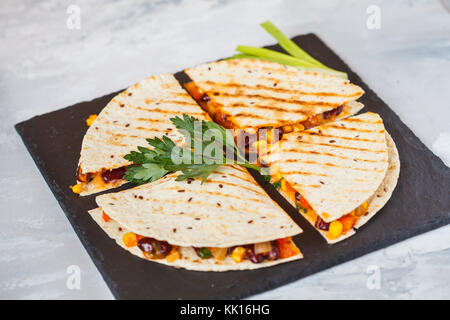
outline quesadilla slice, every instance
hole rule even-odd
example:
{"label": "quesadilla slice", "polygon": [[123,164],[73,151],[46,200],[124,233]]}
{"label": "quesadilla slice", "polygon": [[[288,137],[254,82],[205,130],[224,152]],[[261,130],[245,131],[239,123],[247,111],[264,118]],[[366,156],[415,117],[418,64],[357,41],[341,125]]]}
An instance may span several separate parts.
{"label": "quesadilla slice", "polygon": [[389,199],[396,185],[399,174],[400,162],[394,142],[385,129],[381,117],[377,114],[369,112],[332,123],[319,126],[302,132],[287,134],[262,158],[262,162],[270,166],[272,180],[280,184],[281,192],[324,237],[330,243],[338,242],[350,236],[380,210]]}
{"label": "quesadilla slice", "polygon": [[190,93],[209,114],[214,121],[229,129],[237,129],[249,134],[257,134],[260,129],[277,129],[278,135],[295,131],[299,131],[347,117],[356,113],[364,106],[356,101],[364,92],[361,88],[351,83],[347,80],[330,75],[313,71],[302,71],[296,68],[258,59],[231,59],[212,63],[203,64],[183,71],[191,78],[192,82],[186,83],[185,87]]}
{"label": "quesadilla slice", "polygon": [[93,218],[112,239],[132,253],[142,258],[171,266],[202,271],[219,271],[253,269],[269,266],[302,258],[302,254],[290,237],[303,232],[284,211],[270,198],[245,169],[239,166],[220,166],[203,184],[200,180],[174,181],[179,173],[172,173],[154,182],[121,192],[101,195],[95,198],[99,208],[89,211]]}
{"label": "quesadilla slice", "polygon": [[152,76],[137,83],[113,98],[101,112],[89,128],[83,140],[77,175],[78,184],[81,185],[81,195],[87,195],[120,186],[126,182],[123,178],[127,168],[131,163],[122,157],[128,153],[135,150],[139,146],[147,145],[146,139],[165,136],[169,137],[176,143],[183,143],[183,138],[172,123],[169,118],[185,114],[196,117],[200,120],[210,120],[208,116],[179,84],[172,74],[162,74],[157,76]]}

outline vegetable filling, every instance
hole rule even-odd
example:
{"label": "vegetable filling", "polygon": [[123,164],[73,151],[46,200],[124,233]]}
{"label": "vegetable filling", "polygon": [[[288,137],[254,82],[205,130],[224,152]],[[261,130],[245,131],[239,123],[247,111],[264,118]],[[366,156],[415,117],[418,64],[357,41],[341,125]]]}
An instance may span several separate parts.
{"label": "vegetable filling", "polygon": [[110,170],[104,170],[99,172],[93,173],[87,173],[83,174],[81,167],[78,167],[77,174],[77,178],[78,184],[71,187],[74,193],[80,194],[83,191],[87,190],[87,185],[92,184],[99,190],[106,189],[110,187],[110,186],[114,187],[120,184],[125,181],[123,178],[126,172],[128,167],[122,167]]}
{"label": "vegetable filling", "polygon": [[[234,262],[239,263],[248,260],[253,263],[257,264],[266,261],[273,261],[281,259],[285,259],[297,255],[300,251],[293,241],[291,237],[260,243],[225,248],[213,247],[192,247],[200,259],[214,259],[217,261],[221,261],[228,257],[232,258]],[[165,259],[169,262],[173,262],[181,258],[180,248],[165,241],[161,241],[156,239],[139,235],[132,232],[128,232],[123,235],[122,240],[126,248],[137,247],[142,251],[144,258],[149,259]],[[102,217],[105,222],[112,220],[104,211]]]}
{"label": "vegetable filling", "polygon": [[329,222],[324,221],[312,208],[304,197],[291,186],[280,174],[274,175],[272,183],[277,190],[281,188],[294,202],[298,211],[310,221],[318,230],[326,233],[326,237],[331,240],[336,239],[341,236],[346,234],[348,231],[352,230],[354,226],[361,217],[367,214],[368,205],[367,201],[354,210],[336,220]]}

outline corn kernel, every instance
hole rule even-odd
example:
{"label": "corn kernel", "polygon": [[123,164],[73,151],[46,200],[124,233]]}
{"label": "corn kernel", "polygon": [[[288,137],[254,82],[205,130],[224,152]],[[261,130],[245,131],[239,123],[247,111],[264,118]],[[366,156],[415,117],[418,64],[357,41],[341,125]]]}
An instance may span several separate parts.
{"label": "corn kernel", "polygon": [[174,246],[171,251],[166,257],[166,260],[169,262],[173,262],[181,258],[180,253],[177,247]]}
{"label": "corn kernel", "polygon": [[232,257],[235,262],[238,263],[242,262],[244,259],[247,250],[243,247],[237,247],[233,250],[232,255]]}
{"label": "corn kernel", "polygon": [[366,202],[365,201],[362,205],[355,209],[355,216],[359,216],[357,217],[364,215],[367,211],[368,207],[368,203]]}
{"label": "corn kernel", "polygon": [[281,179],[281,189],[284,191],[288,191],[288,185],[285,179]]}
{"label": "corn kernel", "polygon": [[363,210],[366,211],[368,208],[368,203],[366,202],[365,201],[362,205]]}
{"label": "corn kernel", "polygon": [[97,115],[95,114],[91,114],[86,121],[87,126],[91,126],[93,122],[94,122],[97,117]]}
{"label": "corn kernel", "polygon": [[301,131],[305,130],[305,127],[301,124],[296,124],[295,126],[294,124],[295,131]]}
{"label": "corn kernel", "polygon": [[289,125],[285,125],[287,126],[283,126],[282,129],[283,133],[289,133],[293,131],[293,127]]}
{"label": "corn kernel", "polygon": [[80,194],[82,192],[83,186],[80,182],[79,184],[77,184],[73,186],[71,186],[72,191],[76,194]]}
{"label": "corn kernel", "polygon": [[335,239],[339,237],[342,234],[343,226],[341,222],[336,220],[337,221],[332,221],[329,226],[329,230],[327,235],[329,239]]}
{"label": "corn kernel", "polygon": [[132,247],[137,246],[137,237],[135,233],[130,232],[125,234],[124,234],[122,238],[123,242],[124,243],[126,247]]}
{"label": "corn kernel", "polygon": [[274,176],[274,180],[277,181],[281,180],[282,178],[282,174],[279,172],[277,172]]}

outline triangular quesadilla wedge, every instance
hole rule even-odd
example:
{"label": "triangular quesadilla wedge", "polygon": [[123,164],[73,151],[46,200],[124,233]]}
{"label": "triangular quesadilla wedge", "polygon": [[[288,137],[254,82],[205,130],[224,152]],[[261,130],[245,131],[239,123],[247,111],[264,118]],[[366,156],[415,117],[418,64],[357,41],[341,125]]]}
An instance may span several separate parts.
{"label": "triangular quesadilla wedge", "polygon": [[269,165],[273,181],[280,185],[280,191],[325,238],[330,243],[338,242],[350,236],[384,206],[390,197],[397,183],[400,167],[399,156],[394,142],[385,129],[381,117],[377,114],[369,112],[340,121],[316,127],[302,132],[287,134],[272,148],[266,156],[262,156],[262,162]]}
{"label": "triangular quesadilla wedge", "polygon": [[123,158],[124,155],[137,149],[138,146],[147,146],[146,139],[158,137],[165,135],[177,143],[182,143],[183,138],[172,123],[169,118],[186,114],[202,120],[210,120],[208,116],[179,84],[172,74],[163,74],[152,76],[137,83],[113,98],[101,112],[89,128],[83,140],[77,175],[78,182],[82,187],[81,195],[87,195],[116,187],[126,182],[122,178],[127,168],[131,163]]}
{"label": "triangular quesadilla wedge", "polygon": [[364,106],[356,101],[364,92],[361,88],[351,83],[347,80],[330,75],[313,71],[303,71],[296,68],[258,59],[231,59],[205,64],[183,70],[193,80],[183,85],[216,122],[229,129],[237,129],[239,133],[258,134],[259,129],[277,129],[276,136],[294,131],[299,131],[347,117],[357,113]]}
{"label": "triangular quesadilla wedge", "polygon": [[220,166],[203,184],[200,180],[174,181],[179,173],[169,174],[154,182],[116,193],[100,195],[95,199],[99,207],[89,212],[104,231],[120,245],[139,257],[176,267],[202,271],[219,271],[253,269],[269,266],[302,258],[302,254],[290,237],[303,232],[293,221],[265,192],[254,180],[246,170],[239,166]]}

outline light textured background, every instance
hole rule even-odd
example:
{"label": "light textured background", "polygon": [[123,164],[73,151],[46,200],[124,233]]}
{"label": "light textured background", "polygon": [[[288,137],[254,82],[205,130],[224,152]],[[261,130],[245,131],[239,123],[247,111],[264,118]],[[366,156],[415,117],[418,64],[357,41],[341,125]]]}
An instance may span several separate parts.
{"label": "light textured background", "polygon": [[[348,63],[400,116],[405,123],[448,165],[450,161],[450,89],[450,21],[448,1],[224,1],[132,1],[128,0],[106,1],[65,1],[1,0],[0,5],[0,106],[2,117],[0,124],[0,222],[0,298],[111,299],[112,295],[85,251],[13,128],[14,124],[34,116],[120,89],[152,74],[179,70],[185,67],[231,55],[237,44],[266,45],[275,42],[257,25],[268,18],[290,36],[310,32],[316,33]],[[450,225],[255,297],[260,298],[347,298],[366,299],[450,298]],[[66,286],[66,267],[77,264],[81,269],[81,290],[69,290]],[[367,6],[377,4],[381,10],[381,30],[369,30],[366,26]],[[81,7],[81,30],[69,30],[66,26],[68,6],[73,4]],[[381,285],[379,290],[368,290],[366,269],[372,265],[380,266]]]}

